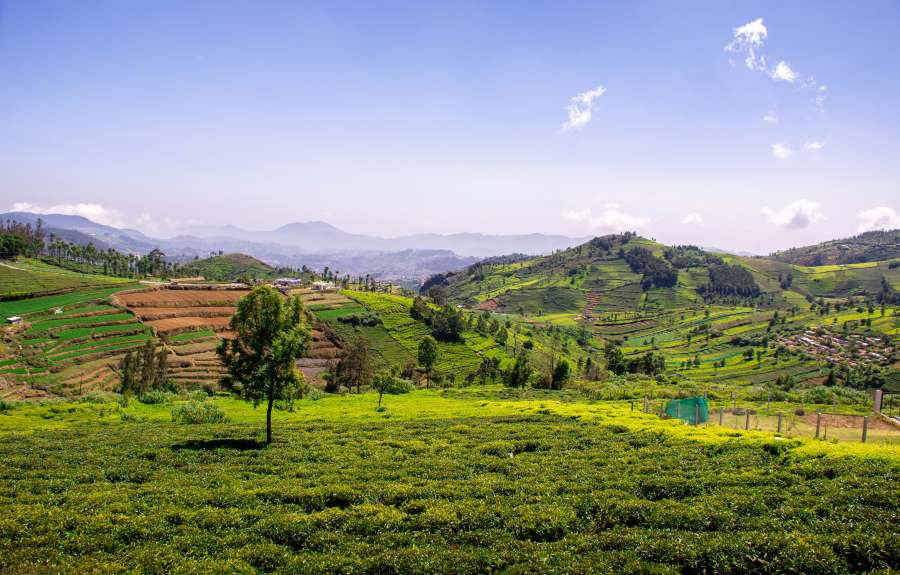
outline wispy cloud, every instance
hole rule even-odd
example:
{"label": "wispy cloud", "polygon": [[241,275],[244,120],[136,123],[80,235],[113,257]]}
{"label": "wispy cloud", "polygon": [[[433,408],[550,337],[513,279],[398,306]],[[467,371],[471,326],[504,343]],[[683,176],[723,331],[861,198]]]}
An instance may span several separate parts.
{"label": "wispy cloud", "polygon": [[596,88],[579,94],[571,98],[566,108],[568,115],[567,121],[563,123],[561,127],[563,131],[581,130],[591,121],[593,113],[595,109],[595,100],[601,96],[607,91],[605,87],[601,86],[597,86]]}
{"label": "wispy cloud", "polygon": [[772,156],[780,160],[785,160],[789,158],[794,154],[794,150],[788,145],[784,143],[776,143],[771,146]]}
{"label": "wispy cloud", "polygon": [[763,116],[762,120],[769,124],[778,124],[780,120],[777,114],[774,110],[770,110],[767,114]]}
{"label": "wispy cloud", "polygon": [[821,141],[809,141],[804,143],[804,149],[810,151],[815,151],[823,149],[825,146],[825,142]]}
{"label": "wispy cloud", "polygon": [[769,73],[770,77],[779,81],[793,82],[798,78],[798,74],[791,68],[789,64],[784,61],[780,61]]}
{"label": "wispy cloud", "polygon": [[900,215],[892,208],[884,206],[880,206],[860,211],[857,216],[858,223],[857,232],[861,233],[863,232],[877,230],[888,230],[900,228]]}
{"label": "wispy cloud", "polygon": [[37,214],[55,214],[81,216],[99,224],[120,228],[135,228],[151,235],[169,236],[177,232],[180,224],[170,217],[156,218],[147,213],[143,213],[134,218],[125,217],[119,210],[95,203],[68,203],[52,205],[40,205],[28,202],[15,202],[9,211],[31,212]]}
{"label": "wispy cloud", "polygon": [[43,206],[27,202],[15,202],[10,211],[29,212],[39,214],[57,214],[82,216],[100,224],[118,227],[125,227],[126,221],[118,210],[110,208],[94,203],[71,203]]}
{"label": "wispy cloud", "polygon": [[563,217],[572,221],[587,223],[591,229],[601,229],[616,232],[633,231],[650,223],[649,217],[630,214],[622,210],[618,204],[609,203],[603,206],[601,210],[595,213],[591,208],[576,210],[563,210]]}
{"label": "wispy cloud", "polygon": [[693,212],[688,214],[682,219],[681,223],[687,225],[692,225],[703,226],[705,222],[702,216],[699,213]]}
{"label": "wispy cloud", "polygon": [[762,72],[777,82],[797,83],[801,88],[814,91],[813,103],[821,110],[824,106],[827,87],[819,84],[813,76],[804,76],[799,73],[785,60],[779,60],[773,67],[769,68],[767,57],[764,53],[765,42],[768,38],[768,30],[764,24],[763,19],[759,18],[734,29],[732,41],[725,46],[725,51],[744,55],[744,60],[746,67],[754,71]]}
{"label": "wispy cloud", "polygon": [[810,225],[825,218],[820,209],[820,203],[804,199],[800,199],[780,209],[776,210],[769,207],[764,207],[761,211],[762,214],[770,224],[776,225],[788,229],[805,229]]}
{"label": "wispy cloud", "polygon": [[761,18],[734,29],[734,33],[732,41],[725,48],[726,51],[742,54],[745,56],[744,61],[746,66],[752,70],[766,70],[766,60],[764,55],[758,54],[768,36],[768,31]]}

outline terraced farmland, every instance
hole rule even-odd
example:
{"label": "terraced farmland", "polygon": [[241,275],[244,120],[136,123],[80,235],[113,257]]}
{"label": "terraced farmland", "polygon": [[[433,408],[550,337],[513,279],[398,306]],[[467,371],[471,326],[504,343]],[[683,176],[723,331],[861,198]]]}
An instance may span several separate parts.
{"label": "terraced farmland", "polygon": [[7,314],[15,313],[24,316],[23,324],[7,331],[0,376],[5,382],[0,391],[0,398],[16,398],[28,393],[27,388],[65,395],[112,389],[116,386],[118,377],[113,369],[126,351],[138,348],[152,337],[149,329],[132,314],[111,304],[111,298],[116,292],[134,286],[124,285],[118,288],[88,290],[11,302],[0,303],[0,313]]}
{"label": "terraced farmland", "polygon": [[[426,325],[412,318],[410,314],[412,299],[400,296],[379,293],[348,291],[345,294],[367,310],[379,313],[385,334],[403,350],[399,349],[389,342],[385,347],[397,359],[407,356],[411,358],[416,358],[419,342],[432,332]],[[439,356],[435,371],[442,375],[463,376],[477,369],[483,358],[494,355],[501,356],[506,359],[501,346],[492,339],[484,338],[473,332],[463,332],[464,342],[438,342]],[[385,341],[381,331],[377,331],[377,336],[380,340]]]}
{"label": "terraced farmland", "polygon": [[15,260],[0,262],[0,299],[5,299],[30,295],[37,295],[87,287],[111,286],[130,283],[126,280],[101,275],[85,274],[62,269],[44,263],[38,260],[19,258]]}
{"label": "terraced farmland", "polygon": [[160,338],[170,351],[169,381],[180,387],[191,388],[206,386],[216,388],[224,371],[215,349],[220,339],[229,337],[228,325],[238,300],[249,292],[245,289],[211,289],[156,289],[133,291],[117,294],[114,299],[118,303],[125,306]]}

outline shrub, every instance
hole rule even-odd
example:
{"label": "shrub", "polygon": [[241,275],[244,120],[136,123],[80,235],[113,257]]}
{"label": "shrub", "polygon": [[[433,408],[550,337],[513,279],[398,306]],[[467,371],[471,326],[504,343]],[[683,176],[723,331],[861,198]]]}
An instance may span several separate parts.
{"label": "shrub", "polygon": [[215,404],[207,401],[198,401],[192,400],[174,407],[171,412],[173,421],[179,423],[191,424],[218,423],[226,422],[227,418],[223,410]]}
{"label": "shrub", "polygon": [[141,394],[138,398],[139,403],[150,404],[152,405],[169,403],[175,398],[174,394],[159,390],[152,390]]}

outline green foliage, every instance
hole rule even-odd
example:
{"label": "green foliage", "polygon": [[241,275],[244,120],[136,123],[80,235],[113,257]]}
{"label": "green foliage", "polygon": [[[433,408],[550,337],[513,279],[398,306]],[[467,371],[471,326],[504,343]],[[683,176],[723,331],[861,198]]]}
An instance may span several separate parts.
{"label": "green foliage", "polygon": [[722,264],[712,265],[709,269],[710,281],[708,285],[699,287],[701,293],[721,295],[735,295],[745,297],[755,297],[760,294],[760,290],[751,273],[741,265]]}
{"label": "green foliage", "polygon": [[0,436],[0,570],[5,572],[344,573],[830,573],[892,572],[900,562],[900,544],[894,536],[897,511],[896,483],[900,472],[895,461],[876,457],[836,457],[802,453],[796,442],[734,439],[712,444],[654,429],[588,423],[553,413],[398,421],[374,412],[367,397],[365,426],[340,417],[285,426],[281,441],[264,450],[246,437],[252,426],[238,423],[220,424],[213,429],[158,422],[121,422],[116,415],[108,426]]}
{"label": "green foliage", "polygon": [[217,281],[238,281],[245,278],[263,279],[276,277],[277,273],[274,268],[255,258],[245,254],[234,253],[210,257],[205,259],[192,261],[181,269],[180,273],[185,276],[198,276]]}
{"label": "green foliage", "polygon": [[173,407],[171,411],[172,421],[177,423],[190,424],[204,424],[223,423],[228,420],[223,410],[217,405],[210,401],[202,401],[192,400]]}
{"label": "green foliage", "polygon": [[677,283],[678,275],[671,265],[664,260],[656,257],[650,250],[642,247],[635,247],[627,251],[622,250],[622,255],[634,273],[642,275],[641,286],[645,291],[653,287],[671,287]]}
{"label": "green foliage", "polygon": [[309,350],[310,330],[303,320],[302,304],[298,298],[292,298],[285,302],[277,290],[269,286],[258,286],[238,302],[237,310],[231,320],[230,327],[235,333],[234,339],[222,341],[217,351],[228,371],[228,376],[223,379],[224,386],[254,403],[267,402],[267,443],[271,443],[271,412],[275,400],[291,400],[298,394],[304,378],[296,366],[296,360]]}
{"label": "green foliage", "polygon": [[437,343],[434,338],[427,336],[421,340],[418,347],[417,358],[419,363],[426,371],[430,375],[439,357],[439,349]]}
{"label": "green foliage", "polygon": [[361,326],[374,327],[381,324],[381,318],[377,313],[371,312],[365,312],[367,313],[340,315],[336,318],[339,322],[348,324],[354,326]]}

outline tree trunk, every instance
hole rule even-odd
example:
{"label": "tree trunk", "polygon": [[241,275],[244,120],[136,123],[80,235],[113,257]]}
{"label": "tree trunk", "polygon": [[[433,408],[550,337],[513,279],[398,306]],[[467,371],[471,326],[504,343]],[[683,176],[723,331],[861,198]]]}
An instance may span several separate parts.
{"label": "tree trunk", "polygon": [[384,391],[379,391],[379,396],[378,407],[380,407],[382,402],[383,392]]}
{"label": "tree trunk", "polygon": [[272,441],[272,426],[271,421],[274,398],[272,392],[270,391],[268,399],[267,411],[266,432],[266,442],[268,446]]}

